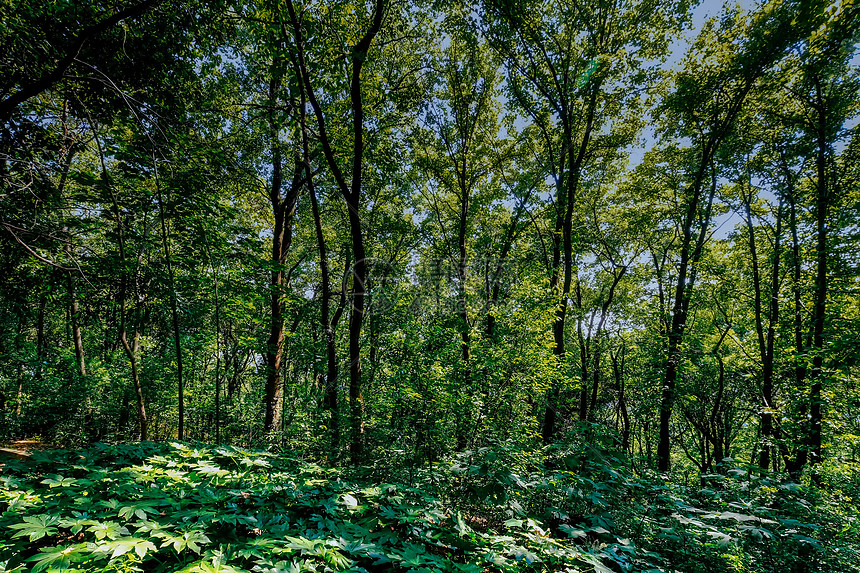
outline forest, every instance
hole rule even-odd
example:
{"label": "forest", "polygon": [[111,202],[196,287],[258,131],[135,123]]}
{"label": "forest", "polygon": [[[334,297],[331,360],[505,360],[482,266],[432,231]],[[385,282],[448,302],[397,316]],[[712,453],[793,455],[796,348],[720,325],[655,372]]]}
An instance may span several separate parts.
{"label": "forest", "polygon": [[764,0],[755,5],[686,0],[157,0],[0,1],[0,267],[0,447],[35,440],[38,449],[0,463],[0,571],[410,571],[723,572],[860,572],[860,1]]}

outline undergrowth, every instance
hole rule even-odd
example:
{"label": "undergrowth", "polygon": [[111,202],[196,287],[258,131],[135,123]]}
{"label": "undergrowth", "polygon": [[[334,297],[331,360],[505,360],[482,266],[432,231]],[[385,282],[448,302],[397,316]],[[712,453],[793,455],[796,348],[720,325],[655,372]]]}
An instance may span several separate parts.
{"label": "undergrowth", "polygon": [[567,445],[529,452],[503,445],[461,453],[433,466],[332,469],[270,453],[222,446],[141,443],[126,445],[97,445],[87,450],[36,452],[28,462],[7,462],[0,479],[0,571],[282,572],[321,571],[500,572],[504,571],[635,572],[765,572],[860,571],[853,483],[842,475],[839,489],[813,489],[767,476],[759,476],[728,463],[693,488],[663,482],[655,477],[632,477],[621,460],[590,446]]}

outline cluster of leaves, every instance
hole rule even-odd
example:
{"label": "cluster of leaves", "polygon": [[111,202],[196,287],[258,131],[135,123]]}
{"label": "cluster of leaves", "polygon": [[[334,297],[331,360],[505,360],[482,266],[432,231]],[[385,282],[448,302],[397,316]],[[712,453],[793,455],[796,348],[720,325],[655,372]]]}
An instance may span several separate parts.
{"label": "cluster of leaves", "polygon": [[524,522],[539,528],[552,539],[572,541],[582,551],[593,556],[595,572],[697,572],[860,571],[860,539],[855,526],[857,481],[835,473],[822,478],[821,487],[797,484],[778,474],[762,474],[760,468],[743,468],[727,457],[713,474],[703,474],[695,485],[668,481],[658,474],[632,475],[625,461],[614,455],[602,438],[598,424],[567,442],[531,452],[503,445],[463,452],[448,461],[409,475],[423,488],[471,519],[471,527],[495,530]]}
{"label": "cluster of leaves", "polygon": [[619,572],[718,571],[778,571],[805,562],[807,571],[857,571],[860,544],[850,519],[851,500],[749,474],[737,467],[703,478],[704,488],[695,489],[628,475],[621,462],[589,445],[528,452],[502,446],[465,452],[449,460],[402,474],[391,472],[391,483],[374,483],[366,470],[334,470],[265,452],[199,445],[145,443],[114,446],[99,444],[88,450],[39,452],[29,461],[7,463],[0,478],[0,571],[256,571],[260,572],[299,571],[572,571]]}
{"label": "cluster of leaves", "polygon": [[471,519],[423,490],[395,484],[361,485],[346,480],[340,472],[262,452],[225,447],[174,445],[98,446],[85,451],[37,453],[29,462],[11,462],[4,467],[0,495],[3,511],[0,527],[5,534],[0,545],[0,566],[5,571],[58,571],[68,569],[103,571],[368,571],[408,571],[559,570],[589,570],[601,566],[595,557],[569,541],[553,539],[534,519],[508,520],[500,533],[470,527]]}

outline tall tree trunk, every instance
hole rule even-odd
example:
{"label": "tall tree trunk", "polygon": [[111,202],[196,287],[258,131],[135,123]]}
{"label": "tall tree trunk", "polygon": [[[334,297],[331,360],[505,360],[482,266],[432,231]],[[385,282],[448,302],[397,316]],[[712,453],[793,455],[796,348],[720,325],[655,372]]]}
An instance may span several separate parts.
{"label": "tall tree trunk", "polygon": [[[336,343],[336,329],[345,307],[346,300],[345,291],[345,285],[341,290],[340,301],[332,316],[331,311],[331,291],[330,272],[327,260],[327,251],[324,238],[319,207],[314,187],[308,169],[309,187],[309,193],[311,197],[313,214],[319,250],[322,287],[322,294],[320,320],[324,333],[326,349],[326,367],[324,397],[325,406],[329,413],[328,427],[329,433],[330,459],[337,460],[340,443],[340,427],[338,405],[338,376],[339,370]],[[349,270],[349,258],[344,269],[344,279]]]}
{"label": "tall tree trunk", "polygon": [[[331,281],[327,255],[327,249],[322,226],[321,214],[315,189],[310,157],[310,148],[305,110],[307,96],[302,82],[301,96],[300,117],[302,136],[303,159],[308,191],[311,199],[312,212],[317,243],[321,278],[321,300],[320,323],[324,333],[326,349],[326,369],[324,389],[324,403],[328,413],[329,449],[329,459],[334,462],[338,457],[340,442],[340,427],[338,407],[338,367],[336,343],[336,328],[345,307],[346,298],[345,287],[341,289],[340,302],[332,317],[331,312]],[[294,60],[293,63],[297,77],[301,77],[301,71],[298,61]],[[344,271],[344,278],[349,268],[349,258]]]}
{"label": "tall tree trunk", "polygon": [[[139,330],[135,328],[131,345],[128,340],[125,325],[123,324],[120,331],[120,339],[124,350],[129,360],[131,369],[133,385],[137,401],[137,408],[138,434],[139,440],[143,441],[148,439],[148,422],[144,397],[138,367],[138,361],[140,338]],[[123,315],[125,315],[125,308],[123,303]]]}
{"label": "tall tree trunk", "polygon": [[680,249],[680,260],[675,289],[671,321],[668,333],[664,382],[661,394],[659,414],[659,438],[657,452],[658,471],[665,472],[669,471],[671,442],[670,435],[670,424],[681,357],[681,347],[686,326],[690,300],[695,283],[697,266],[701,258],[710,225],[711,208],[716,190],[717,180],[713,173],[710,187],[704,198],[704,215],[699,220],[699,212],[702,206],[704,181],[713,151],[706,148],[696,176],[688,191],[692,197],[686,207],[685,219],[682,224],[682,241]]}
{"label": "tall tree trunk", "polygon": [[171,318],[177,366],[178,423],[177,436],[179,440],[184,439],[184,424],[185,420],[184,409],[184,392],[183,365],[179,324],[177,295],[171,255],[169,245],[169,237],[164,210],[161,186],[159,182],[156,162],[156,185],[162,244],[167,268],[170,293]]}
{"label": "tall tree trunk", "polygon": [[[121,273],[118,297],[120,301],[119,320],[119,332],[118,337],[130,364],[133,386],[137,401],[137,410],[138,438],[142,441],[148,439],[148,422],[144,396],[138,368],[138,362],[140,339],[138,320],[135,321],[135,330],[132,344],[129,343],[127,335],[127,315],[126,308],[129,286],[128,263],[122,214],[108,175],[104,159],[104,154],[97,131],[94,138],[98,148],[102,174],[102,182],[110,196],[114,212],[114,220],[116,225]],[[142,293],[136,291],[137,307],[134,312],[139,312],[145,298]],[[121,422],[127,411],[127,396],[124,392],[122,406],[120,410]],[[138,267],[142,256],[139,255]]]}
{"label": "tall tree trunk", "polygon": [[[283,297],[289,281],[285,267],[287,257],[291,247],[293,235],[293,227],[302,181],[303,164],[300,157],[296,156],[296,164],[292,183],[286,193],[283,192],[283,177],[282,154],[274,108],[272,109],[270,119],[270,139],[272,150],[272,177],[269,194],[274,220],[271,257],[272,268],[270,286],[270,295],[271,321],[266,353],[266,371],[264,432],[269,433],[280,427],[283,413],[283,385],[281,376],[284,348],[284,323],[285,319]],[[273,107],[280,97],[281,82],[278,76],[279,72],[273,64],[269,88],[269,98]]]}
{"label": "tall tree trunk", "polygon": [[22,322],[17,323],[15,342],[15,350],[17,366],[17,378],[18,382],[17,389],[15,414],[19,419],[22,415],[23,410],[24,380],[24,362],[21,358],[23,354],[23,341],[24,335]]}
{"label": "tall tree trunk", "polygon": [[74,280],[70,271],[67,275],[67,283],[69,298],[69,305],[72,332],[72,336],[79,376],[84,379],[87,375],[82,337],[82,332],[80,324],[80,309],[75,289]]}
{"label": "tall tree trunk", "polygon": [[593,352],[592,383],[590,403],[587,418],[591,422],[596,422],[596,409],[599,392],[600,379],[601,373],[601,331],[599,327],[593,345]]}
{"label": "tall tree trunk", "polygon": [[777,210],[771,267],[770,295],[767,312],[768,327],[764,327],[762,284],[760,274],[754,226],[752,221],[751,206],[751,192],[744,197],[748,238],[753,276],[754,312],[760,359],[762,364],[762,401],[760,414],[762,441],[758,462],[760,468],[769,469],[775,431],[773,414],[774,410],[774,346],[775,330],[779,314],[778,288],[779,284],[781,227],[782,221],[782,203],[781,199]]}
{"label": "tall tree trunk", "polygon": [[37,337],[36,360],[36,377],[41,380],[42,376],[43,364],[45,360],[46,343],[45,328],[45,316],[47,300],[47,295],[43,289],[40,293],[37,320]]}
{"label": "tall tree trunk", "polygon": [[[589,366],[590,362],[592,338],[591,337],[593,326],[594,315],[592,312],[587,331],[584,331],[583,326],[584,317],[580,316],[577,320],[577,339],[579,348],[580,378],[580,384],[578,417],[581,422],[586,420],[588,413],[588,399],[590,370]],[[582,304],[581,294],[579,286],[577,286],[577,306],[581,308]]]}
{"label": "tall tree trunk", "polygon": [[307,95],[317,119],[320,140],[326,160],[347,206],[354,260],[353,271],[352,305],[349,324],[350,381],[349,385],[351,426],[350,441],[351,463],[358,464],[363,460],[364,440],[364,403],[362,383],[361,350],[361,334],[365,311],[366,286],[368,275],[365,245],[360,216],[364,144],[364,111],[362,95],[361,71],[369,50],[382,24],[385,8],[385,0],[375,0],[371,25],[352,49],[351,60],[350,101],[352,116],[352,165],[351,180],[349,185],[338,164],[326,127],[325,115],[315,95],[305,58],[302,26],[292,1],[288,0],[287,5],[298,57],[298,64]]}
{"label": "tall tree trunk", "polygon": [[366,284],[368,273],[364,243],[357,201],[350,204],[349,215],[353,252],[356,260],[353,267],[353,273],[352,306],[350,315],[349,328],[350,382],[349,386],[351,425],[351,440],[350,445],[351,461],[355,464],[361,463],[363,459],[364,439],[364,400],[362,382],[362,370],[360,354],[361,349],[360,340],[365,308]]}
{"label": "tall tree trunk", "polygon": [[622,345],[619,351],[615,353],[610,352],[610,355],[617,394],[618,406],[618,413],[621,421],[622,449],[624,453],[630,453],[630,422],[626,399],[625,384],[624,380],[625,370],[626,346],[622,339]]}
{"label": "tall tree trunk", "polygon": [[216,276],[214,280],[214,294],[216,306],[215,311],[216,362],[215,381],[215,418],[216,444],[221,444],[221,408],[220,398],[221,354],[221,349],[220,332],[221,328],[220,311],[220,303],[218,293],[218,281]]}
{"label": "tall tree trunk", "polygon": [[[795,354],[795,365],[794,369],[795,387],[798,392],[803,392],[806,383],[807,369],[806,346],[804,339],[804,314],[802,296],[801,271],[802,264],[800,242],[798,228],[796,196],[792,187],[788,193],[789,209],[789,225],[791,234],[792,248],[791,253],[793,300],[793,318]],[[784,463],[789,474],[795,480],[799,479],[799,474],[808,461],[807,435],[803,435],[793,455],[785,445],[781,449]],[[800,420],[806,420],[808,411],[807,401],[802,400],[798,415]]]}
{"label": "tall tree trunk", "polygon": [[470,199],[470,187],[466,181],[465,164],[464,158],[462,169],[458,174],[460,193],[460,207],[457,240],[458,251],[457,268],[458,285],[457,300],[457,312],[459,320],[461,344],[461,356],[463,372],[461,389],[465,394],[463,401],[456,413],[456,451],[462,451],[467,447],[468,443],[472,412],[472,398],[471,394],[472,378],[471,343],[471,325],[468,315],[468,305],[466,289],[467,252],[466,239]]}
{"label": "tall tree trunk", "polygon": [[213,278],[215,313],[215,329],[216,355],[214,390],[215,406],[214,419],[216,444],[221,444],[221,405],[220,401],[221,387],[221,354],[222,350],[221,343],[221,323],[218,273],[214,265],[207,235],[205,229],[201,222],[200,227],[201,233],[204,239],[205,251],[211,273]]}
{"label": "tall tree trunk", "polygon": [[19,363],[18,368],[18,383],[16,397],[16,403],[15,414],[18,419],[22,416],[23,406],[23,388],[24,384],[23,365]]}
{"label": "tall tree trunk", "polygon": [[828,153],[826,105],[824,101],[820,77],[815,77],[815,94],[816,128],[815,133],[817,146],[816,163],[816,174],[817,178],[815,204],[816,208],[816,271],[812,325],[812,338],[813,356],[812,367],[809,372],[810,390],[809,443],[809,461],[813,466],[822,462],[822,423],[823,415],[822,382],[824,331],[828,290],[828,231],[827,227],[830,202],[830,191],[827,180],[827,157]]}
{"label": "tall tree trunk", "polygon": [[[270,189],[270,196],[274,219],[271,257],[270,304],[271,321],[265,360],[266,368],[264,432],[269,433],[279,426],[281,414],[281,402],[283,389],[280,383],[280,373],[283,356],[284,324],[283,308],[284,282],[285,275],[284,266],[287,254],[284,249],[285,223],[281,204],[282,168],[280,149],[274,138],[277,136],[273,126],[273,156],[273,174]],[[269,92],[275,92],[273,87]]]}
{"label": "tall tree trunk", "polygon": [[[587,107],[584,131],[575,157],[566,170],[562,163],[561,176],[556,186],[556,214],[555,231],[553,239],[553,256],[550,289],[556,300],[556,310],[553,326],[554,354],[559,368],[564,370],[566,361],[565,338],[565,320],[572,282],[573,262],[572,225],[575,200],[595,120],[597,101],[601,86],[599,80],[590,84],[591,93]],[[543,443],[547,445],[551,442],[556,431],[558,402],[562,383],[557,379],[553,383],[549,391],[541,430]],[[565,113],[564,137],[565,147],[561,154],[563,158],[574,149],[573,133],[570,124],[571,118]]]}

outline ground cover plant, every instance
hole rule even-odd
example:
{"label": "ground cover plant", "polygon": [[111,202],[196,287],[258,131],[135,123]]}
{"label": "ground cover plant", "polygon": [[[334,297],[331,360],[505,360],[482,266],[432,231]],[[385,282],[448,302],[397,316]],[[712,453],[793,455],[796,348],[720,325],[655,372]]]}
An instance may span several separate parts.
{"label": "ground cover plant", "polygon": [[35,453],[31,460],[7,462],[0,478],[0,571],[259,571],[411,571],[416,572],[549,571],[628,572],[709,571],[857,571],[860,554],[850,500],[767,478],[758,479],[739,468],[706,477],[707,487],[684,488],[628,475],[618,460],[591,449],[565,447],[527,452],[501,447],[466,452],[435,465],[418,468],[383,468],[329,469],[291,457],[225,446],[141,443]]}

